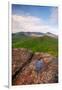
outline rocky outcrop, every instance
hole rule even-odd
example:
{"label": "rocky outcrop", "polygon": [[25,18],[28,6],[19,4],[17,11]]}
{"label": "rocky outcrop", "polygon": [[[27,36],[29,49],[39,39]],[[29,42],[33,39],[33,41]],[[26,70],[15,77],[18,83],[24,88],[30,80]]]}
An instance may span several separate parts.
{"label": "rocky outcrop", "polygon": [[[52,55],[45,53],[39,52],[33,53],[30,51],[26,49],[13,49],[12,53],[13,51],[12,58],[12,85],[20,85],[33,84],[48,83],[57,83],[58,81],[58,62],[57,58],[52,56]],[[35,68],[35,64],[38,59],[40,59],[40,62],[42,59],[44,63],[44,67],[39,71],[41,72],[37,73]]]}
{"label": "rocky outcrop", "polygon": [[[28,49],[22,49],[24,48],[18,49],[16,48],[12,50],[12,74],[14,78],[15,73],[25,65],[23,64],[25,64],[30,61],[30,59],[32,56],[33,55],[32,52],[27,50]],[[29,60],[29,61],[28,62],[28,60]]]}

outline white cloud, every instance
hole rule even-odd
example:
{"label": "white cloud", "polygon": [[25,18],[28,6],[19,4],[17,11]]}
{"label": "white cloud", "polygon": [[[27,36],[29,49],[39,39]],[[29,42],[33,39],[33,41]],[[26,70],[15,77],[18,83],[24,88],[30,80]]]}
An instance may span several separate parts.
{"label": "white cloud", "polygon": [[51,14],[49,18],[50,19],[50,23],[53,25],[58,25],[58,8],[56,7],[57,8],[52,8],[51,10]]}
{"label": "white cloud", "polygon": [[46,25],[42,19],[40,20],[41,19],[33,16],[25,15],[27,16],[22,15],[24,16],[14,15],[12,15],[12,31],[13,33],[18,32],[24,31],[25,32],[29,31],[30,32],[45,32],[43,33],[48,32],[57,33],[57,30],[56,29],[51,27],[50,25]]}

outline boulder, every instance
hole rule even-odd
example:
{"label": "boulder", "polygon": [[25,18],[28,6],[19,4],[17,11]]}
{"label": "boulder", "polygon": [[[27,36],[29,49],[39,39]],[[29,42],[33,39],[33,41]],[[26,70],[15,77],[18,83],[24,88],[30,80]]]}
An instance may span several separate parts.
{"label": "boulder", "polygon": [[[12,59],[13,63],[14,66],[14,63],[16,67],[15,69],[13,65],[12,68],[13,69],[12,72],[13,74],[18,70],[20,71],[17,73],[16,74],[12,80],[12,85],[19,85],[34,84],[49,83],[57,83],[58,81],[58,61],[56,57],[54,57],[51,55],[47,53],[39,52],[34,53],[34,54],[30,51],[26,49],[27,50],[23,49],[13,49],[13,61]],[[39,58],[41,62],[43,59],[44,65],[42,69],[41,69],[39,73],[36,71],[35,63],[36,63]],[[18,68],[23,67],[20,69]],[[25,64],[25,65],[22,64],[26,63]],[[16,69],[17,67],[18,69]]]}

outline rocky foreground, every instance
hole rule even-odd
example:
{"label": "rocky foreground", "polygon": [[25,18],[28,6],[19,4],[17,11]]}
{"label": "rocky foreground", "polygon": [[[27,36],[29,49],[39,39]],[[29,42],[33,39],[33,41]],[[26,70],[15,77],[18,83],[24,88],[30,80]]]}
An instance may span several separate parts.
{"label": "rocky foreground", "polygon": [[[57,58],[49,54],[40,52],[33,53],[32,51],[22,48],[17,49],[19,48],[13,48],[12,51],[12,85],[23,85],[32,84],[36,84],[51,83],[57,83],[58,81],[58,62]],[[42,60],[40,59],[42,59],[44,63],[44,67],[42,69],[38,74],[35,69],[35,64],[38,59]]]}

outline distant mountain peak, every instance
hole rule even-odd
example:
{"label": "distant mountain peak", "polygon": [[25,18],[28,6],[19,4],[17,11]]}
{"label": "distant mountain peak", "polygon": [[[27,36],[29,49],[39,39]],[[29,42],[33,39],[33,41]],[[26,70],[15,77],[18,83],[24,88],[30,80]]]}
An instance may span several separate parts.
{"label": "distant mountain peak", "polygon": [[58,38],[58,36],[50,32],[47,32],[45,35],[55,38]]}

